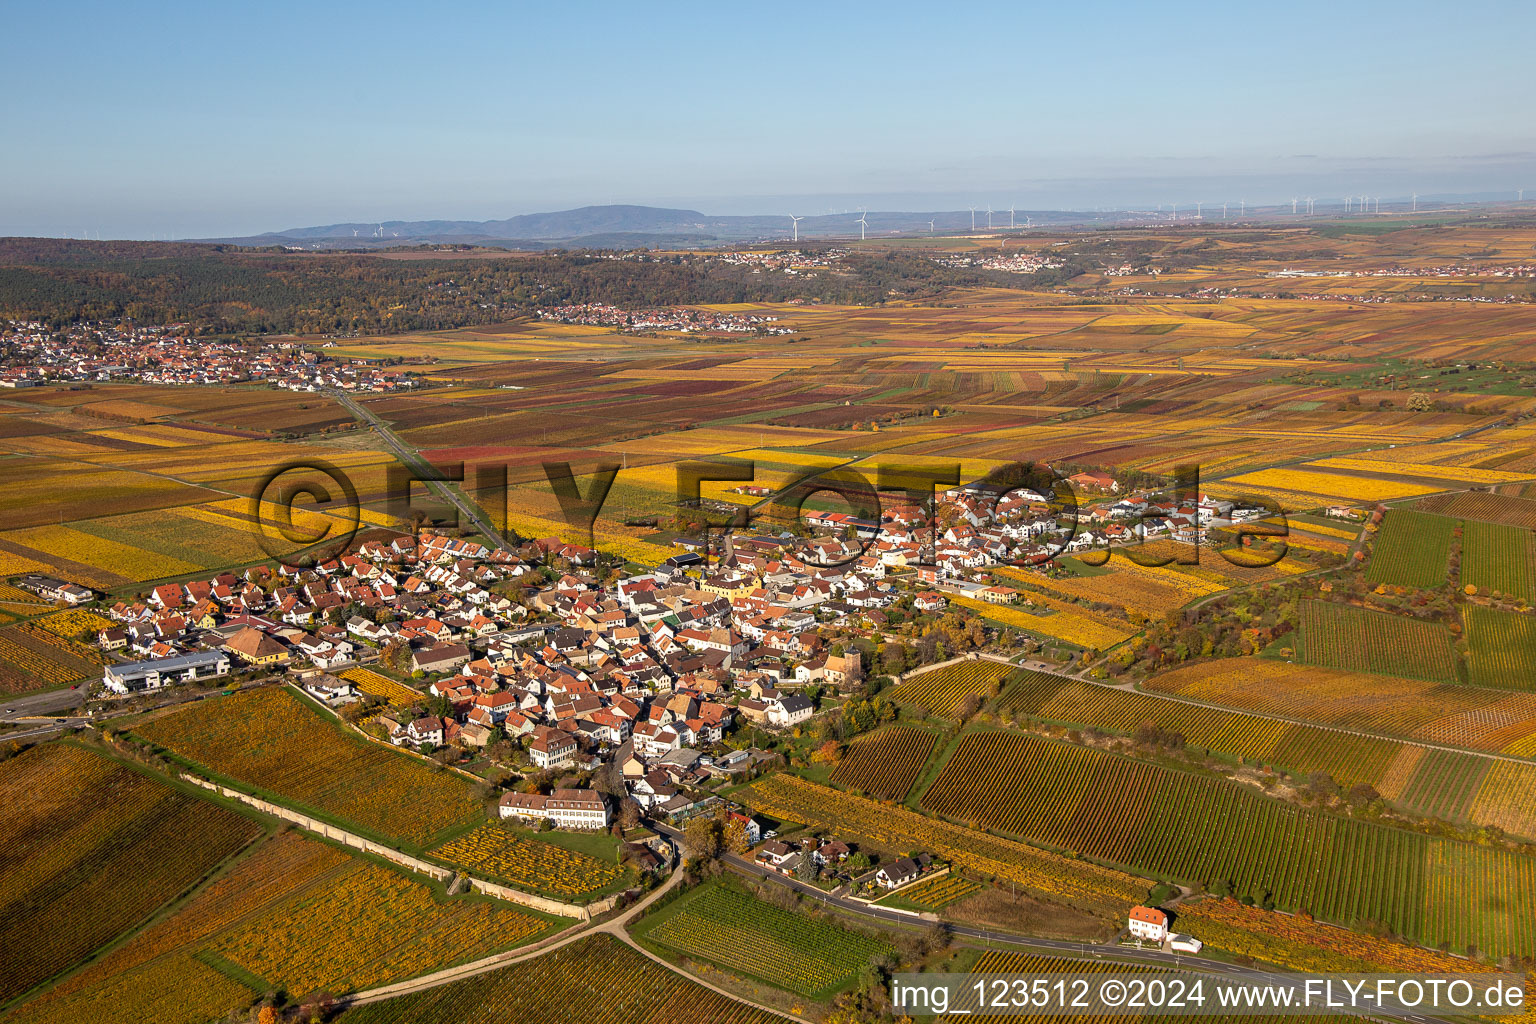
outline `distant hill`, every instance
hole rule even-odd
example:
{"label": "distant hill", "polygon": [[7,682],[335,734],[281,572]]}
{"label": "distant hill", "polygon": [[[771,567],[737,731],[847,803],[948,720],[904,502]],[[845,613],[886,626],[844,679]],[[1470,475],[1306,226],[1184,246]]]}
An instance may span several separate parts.
{"label": "distant hill", "polygon": [[[759,240],[786,240],[794,234],[789,215],[713,216],[694,210],[627,205],[607,205],[481,221],[434,220],[336,224],[292,228],[254,236],[204,240],[253,246],[294,245],[322,248],[370,248],[421,243],[464,244],[536,249],[552,247],[631,248],[652,245],[698,245]],[[970,211],[910,212],[873,211],[866,214],[866,236],[966,231],[972,227]],[[798,229],[801,239],[859,238],[858,212],[801,217]],[[1060,225],[1100,219],[1106,215],[1084,215],[1067,212],[1029,211],[1035,223]],[[993,214],[997,227],[1006,226],[1007,214]],[[1020,210],[1016,222],[1022,226],[1027,215]]]}

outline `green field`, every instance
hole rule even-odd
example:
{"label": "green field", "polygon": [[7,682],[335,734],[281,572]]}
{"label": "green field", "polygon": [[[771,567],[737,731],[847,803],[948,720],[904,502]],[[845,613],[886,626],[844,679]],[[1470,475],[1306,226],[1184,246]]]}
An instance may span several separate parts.
{"label": "green field", "polygon": [[1477,685],[1506,689],[1529,691],[1536,690],[1536,617],[1469,604],[1462,610],[1468,645],[1470,681]]}
{"label": "green field", "polygon": [[1457,659],[1449,631],[1437,623],[1335,603],[1308,600],[1300,605],[1300,624],[1294,647],[1297,660],[1327,667],[1454,683],[1460,681]]}
{"label": "green field", "polygon": [[1402,508],[1395,508],[1388,511],[1375,540],[1366,577],[1370,583],[1422,588],[1432,588],[1445,582],[1451,540],[1457,521],[1446,517]]}
{"label": "green field", "polygon": [[637,937],[741,975],[812,998],[827,998],[848,985],[873,958],[890,951],[890,945],[882,940],[758,900],[734,880],[714,880],[694,889],[644,919],[633,929]]}
{"label": "green field", "polygon": [[1464,526],[1461,568],[1461,583],[1474,585],[1481,594],[1501,594],[1514,599],[1536,600],[1536,535],[1527,529],[1491,523],[1468,521]]}

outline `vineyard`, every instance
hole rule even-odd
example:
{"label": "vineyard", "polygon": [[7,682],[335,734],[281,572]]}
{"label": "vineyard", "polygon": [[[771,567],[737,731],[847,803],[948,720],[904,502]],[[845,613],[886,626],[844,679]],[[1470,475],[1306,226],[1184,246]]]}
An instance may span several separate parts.
{"label": "vineyard", "polygon": [[1470,681],[1476,685],[1529,692],[1536,691],[1536,616],[1498,610],[1470,604],[1462,609],[1468,647]]}
{"label": "vineyard", "polygon": [[1408,973],[1458,973],[1491,969],[1476,962],[1433,950],[1360,934],[1331,926],[1250,906],[1231,899],[1201,899],[1180,904],[1178,926],[1213,946],[1240,956],[1247,956],[1298,971],[1329,973],[1386,971]]}
{"label": "vineyard", "polygon": [[423,703],[426,699],[422,693],[377,672],[362,667],[354,667],[344,671],[339,675],[343,680],[353,683],[359,691],[367,695],[384,698],[392,708],[407,708]]}
{"label": "vineyard", "polygon": [[[14,1019],[32,1024],[65,1024],[85,1018],[100,1024],[129,1024],[150,1019],[159,1024],[199,1024],[247,1006],[256,994],[240,982],[253,975],[296,996],[322,988],[336,992],[389,983],[527,942],[545,930],[548,923],[537,915],[481,897],[441,898],[423,882],[296,833],[277,834],[166,917],[97,962],[24,1005]],[[196,991],[182,991],[188,981],[200,982]]]}
{"label": "vineyard", "polygon": [[445,831],[473,820],[482,812],[467,780],[381,747],[341,733],[287,688],[275,686],[246,690],[230,697],[196,702],[136,727],[135,731],[148,740],[215,773],[275,795],[278,800],[318,811],[380,836],[397,838],[421,847]]}
{"label": "vineyard", "polygon": [[[1411,938],[1428,940],[1432,923],[1425,917],[1426,857],[1450,841],[1368,824],[1265,798],[1235,784],[1075,746],[1007,733],[993,732],[968,735],[923,798],[924,806],[946,816],[1127,867],[1146,875],[1212,884],[1226,880],[1239,894],[1267,893],[1283,908],[1306,907],[1323,919],[1346,924],[1375,921]],[[1483,948],[1506,952],[1532,948],[1503,946],[1496,934],[1475,940]],[[1491,850],[1466,846],[1469,857],[1494,856]],[[1536,889],[1518,896],[1529,901]]]}
{"label": "vineyard", "polygon": [[1479,593],[1487,595],[1501,594],[1513,599],[1536,601],[1536,536],[1528,529],[1482,522],[1469,521],[1464,525],[1460,582],[1475,586]]}
{"label": "vineyard", "polygon": [[353,990],[385,984],[521,944],[547,929],[546,920],[510,904],[482,897],[441,900],[427,886],[395,869],[355,860],[318,884],[295,895],[264,915],[248,919],[207,946],[214,955],[268,981],[279,981],[296,996],[320,990]]}
{"label": "vineyard", "polygon": [[1254,711],[1467,748],[1530,755],[1522,746],[1536,740],[1536,695],[1496,692],[1459,686],[1301,665],[1263,658],[1232,658],[1183,667],[1157,676],[1143,684],[1146,689]]}
{"label": "vineyard", "polygon": [[506,825],[490,822],[433,850],[430,855],[434,859],[480,873],[515,887],[565,900],[595,896],[629,877],[627,871],[614,863],[606,863],[591,856],[536,839],[526,838]]}
{"label": "vineyard", "polygon": [[860,841],[864,845],[904,855],[914,849],[927,850],[968,869],[972,874],[1010,882],[1044,898],[1106,915],[1120,915],[1127,904],[1138,902],[1145,894],[1145,881],[1123,872],[1054,854],[1011,840],[978,832],[901,808],[877,803],[780,773],[756,782],[742,794],[747,803],[771,817],[794,821]]}
{"label": "vineyard", "polygon": [[930,909],[935,910],[967,896],[981,889],[981,885],[954,873],[950,873],[941,877],[924,880],[905,887],[898,891],[903,900]]}
{"label": "vineyard", "polygon": [[523,963],[444,986],[349,1010],[337,1019],[345,1024],[503,1024],[510,1021],[536,1021],[551,1024],[700,1024],[781,1024],[782,1018],[721,996],[649,960],[641,953],[607,935],[596,935]]}
{"label": "vineyard", "polygon": [[0,1001],[7,1000],[80,960],[171,900],[259,834],[261,828],[250,819],[189,796],[139,772],[79,748],[50,743],[0,763],[0,798],[7,810],[0,818],[0,945],[7,951],[0,977]]}
{"label": "vineyard", "polygon": [[635,934],[678,952],[747,977],[812,998],[826,999],[850,982],[873,959],[892,951],[884,941],[760,901],[734,882],[714,881],[693,890],[636,925]]}
{"label": "vineyard", "polygon": [[1420,588],[1433,588],[1445,582],[1452,535],[1457,524],[1456,520],[1410,509],[1395,508],[1388,511],[1375,540],[1366,577],[1370,583]]}
{"label": "vineyard", "polygon": [[1190,746],[1275,766],[1303,775],[1323,770],[1345,785],[1361,782],[1376,782],[1402,745],[1390,740],[1350,735],[1306,725],[1290,724],[1250,715],[1106,687],[1045,673],[1021,673],[1001,692],[993,708],[1005,719],[1041,719],[1071,726],[1089,726],[1131,735],[1146,722],[1182,735]]}
{"label": "vineyard", "polygon": [[952,718],[966,697],[974,694],[984,700],[996,694],[1001,682],[1015,670],[1012,666],[984,660],[967,660],[911,675],[890,692],[892,699],[904,704],[923,708],[935,715]]}
{"label": "vineyard", "polygon": [[1452,494],[1437,495],[1417,503],[1420,509],[1444,516],[1507,525],[1527,530],[1536,529],[1536,501],[1524,498],[1484,492],[1466,491]]}
{"label": "vineyard", "polygon": [[1300,605],[1300,624],[1295,643],[1296,659],[1312,664],[1358,672],[1379,673],[1455,684],[1459,679],[1456,655],[1449,632],[1439,624],[1351,606],[1308,600]]}
{"label": "vineyard", "polygon": [[856,740],[830,777],[831,783],[882,800],[903,801],[932,752],[936,735],[920,728],[893,727]]}

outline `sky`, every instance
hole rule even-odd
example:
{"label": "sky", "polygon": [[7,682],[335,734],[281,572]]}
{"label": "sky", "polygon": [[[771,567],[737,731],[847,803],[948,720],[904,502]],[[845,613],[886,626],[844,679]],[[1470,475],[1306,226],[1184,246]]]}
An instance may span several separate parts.
{"label": "sky", "polygon": [[1536,32],[1536,5],[1528,2],[1135,3],[728,3],[401,4],[347,1],[124,4],[102,0],[35,0],[8,8],[0,82],[0,234],[142,238],[230,236],[342,221],[492,218],[611,202],[685,207],[713,214],[870,209],[957,209],[974,203],[1026,209],[1076,209],[1354,194],[1393,195],[1536,190],[1536,126],[1528,67]]}

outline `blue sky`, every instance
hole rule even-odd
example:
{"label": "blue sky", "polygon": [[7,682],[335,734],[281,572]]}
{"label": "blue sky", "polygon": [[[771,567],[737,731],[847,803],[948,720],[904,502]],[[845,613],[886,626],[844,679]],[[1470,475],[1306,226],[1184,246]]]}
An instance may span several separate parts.
{"label": "blue sky", "polygon": [[1044,4],[500,4],[447,6],[379,4],[33,2],[8,9],[0,105],[0,234],[102,234],[106,237],[215,236],[352,220],[497,217],[608,201],[687,206],[714,213],[963,207],[971,202],[1041,208],[1274,200],[1300,194],[1465,192],[1536,186],[1536,121],[1529,104],[1536,3]]}

